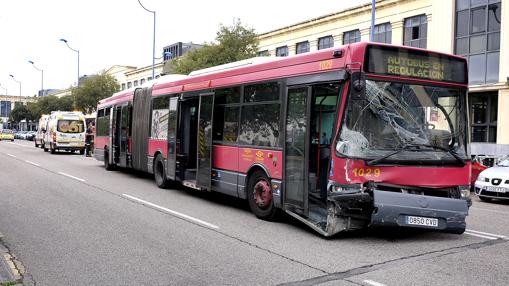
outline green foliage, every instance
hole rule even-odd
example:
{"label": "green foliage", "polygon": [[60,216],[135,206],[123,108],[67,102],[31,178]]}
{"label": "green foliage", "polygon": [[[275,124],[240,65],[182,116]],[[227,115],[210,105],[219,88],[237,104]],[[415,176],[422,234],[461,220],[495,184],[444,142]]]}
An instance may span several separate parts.
{"label": "green foliage", "polygon": [[76,110],[84,112],[85,114],[89,114],[95,111],[98,101],[105,98],[110,97],[111,95],[119,90],[119,86],[115,78],[110,75],[102,74],[90,76],[82,81],[79,87],[72,89],[72,98],[74,101],[74,106]]}
{"label": "green foliage", "polygon": [[42,114],[49,114],[53,111],[59,111],[57,110],[66,111],[73,110],[73,100],[71,96],[66,96],[59,98],[53,95],[48,95],[50,96],[39,97],[35,103],[28,104],[28,108],[34,116],[34,120],[38,120]]}
{"label": "green foliage", "polygon": [[14,122],[20,122],[20,121],[25,119],[29,120],[33,120],[34,119],[34,115],[30,112],[29,108],[25,105],[17,105],[11,112],[9,116],[9,121]]}
{"label": "green foliage", "polygon": [[232,26],[225,26],[221,24],[216,36],[216,43],[207,43],[201,48],[190,51],[180,57],[166,63],[164,69],[164,73],[174,73],[187,74],[193,71],[205,68],[237,61],[242,60],[256,56],[258,47],[257,35],[253,29],[242,25],[241,21],[237,19]]}

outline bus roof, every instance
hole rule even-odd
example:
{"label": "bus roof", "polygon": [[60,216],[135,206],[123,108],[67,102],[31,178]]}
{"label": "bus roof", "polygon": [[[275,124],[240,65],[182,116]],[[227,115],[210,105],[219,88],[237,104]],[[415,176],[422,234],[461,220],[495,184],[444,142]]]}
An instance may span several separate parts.
{"label": "bus roof", "polygon": [[162,76],[157,80],[148,82],[142,86],[125,90],[115,93],[112,97],[101,100],[98,106],[106,106],[117,103],[131,101],[136,89],[147,87],[152,87],[152,96],[198,90],[202,90],[244,83],[254,82],[335,70],[344,69],[348,63],[363,63],[365,59],[365,53],[368,46],[380,46],[393,47],[411,51],[412,50],[461,59],[464,58],[454,55],[411,47],[368,42],[360,42],[286,57],[259,57],[204,69],[190,73],[189,76],[181,75],[170,75]]}

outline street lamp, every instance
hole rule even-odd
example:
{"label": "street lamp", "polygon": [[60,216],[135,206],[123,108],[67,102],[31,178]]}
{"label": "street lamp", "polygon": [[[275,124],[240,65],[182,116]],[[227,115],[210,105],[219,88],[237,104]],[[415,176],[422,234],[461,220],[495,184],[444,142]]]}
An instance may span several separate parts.
{"label": "street lamp", "polygon": [[70,49],[75,52],[77,52],[78,60],[78,73],[77,82],[77,86],[79,86],[79,61],[80,55],[79,50],[74,49],[70,47],[67,40],[62,38],[62,39],[59,40],[63,42],[67,45],[67,47]]}
{"label": "street lamp", "polygon": [[143,6],[143,4],[138,0],[139,3],[142,8],[148,12],[153,13],[153,45],[152,68],[152,79],[155,79],[154,73],[155,59],[155,37],[156,19],[156,12],[154,11],[149,10]]}
{"label": "street lamp", "polygon": [[37,70],[41,72],[41,96],[43,95],[44,91],[43,82],[44,78],[44,74],[43,69],[40,69],[36,67],[33,61],[29,60],[28,63],[32,64],[33,67]]}
{"label": "street lamp", "polygon": [[7,95],[7,91],[8,93],[7,88],[4,88],[0,83],[0,88],[1,88],[5,91],[5,95]]}
{"label": "street lamp", "polygon": [[19,84],[19,96],[21,96],[21,82],[15,79],[14,76],[15,75],[9,74],[10,77]]}

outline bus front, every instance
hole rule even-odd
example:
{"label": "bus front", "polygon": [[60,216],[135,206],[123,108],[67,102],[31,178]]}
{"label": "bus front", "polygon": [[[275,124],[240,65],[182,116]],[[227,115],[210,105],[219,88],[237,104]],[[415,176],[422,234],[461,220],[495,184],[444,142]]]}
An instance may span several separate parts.
{"label": "bus front", "polygon": [[329,210],[327,231],[331,234],[342,230],[365,226],[390,226],[423,228],[453,233],[463,233],[466,227],[465,221],[470,203],[470,161],[467,145],[468,141],[467,102],[467,65],[463,58],[416,49],[372,44],[363,46],[361,66],[357,71],[352,70],[347,95],[342,105],[335,144],[335,154],[331,163],[328,198]]}

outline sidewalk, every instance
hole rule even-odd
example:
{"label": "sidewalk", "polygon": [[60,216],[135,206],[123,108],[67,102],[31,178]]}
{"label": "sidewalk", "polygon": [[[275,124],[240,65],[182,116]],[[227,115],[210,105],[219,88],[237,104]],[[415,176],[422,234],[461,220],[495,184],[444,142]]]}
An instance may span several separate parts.
{"label": "sidewalk", "polygon": [[9,250],[5,245],[1,231],[0,233],[0,285],[4,286],[11,285],[22,285],[22,277],[19,273],[18,269],[14,263],[19,263],[15,259],[11,254]]}

